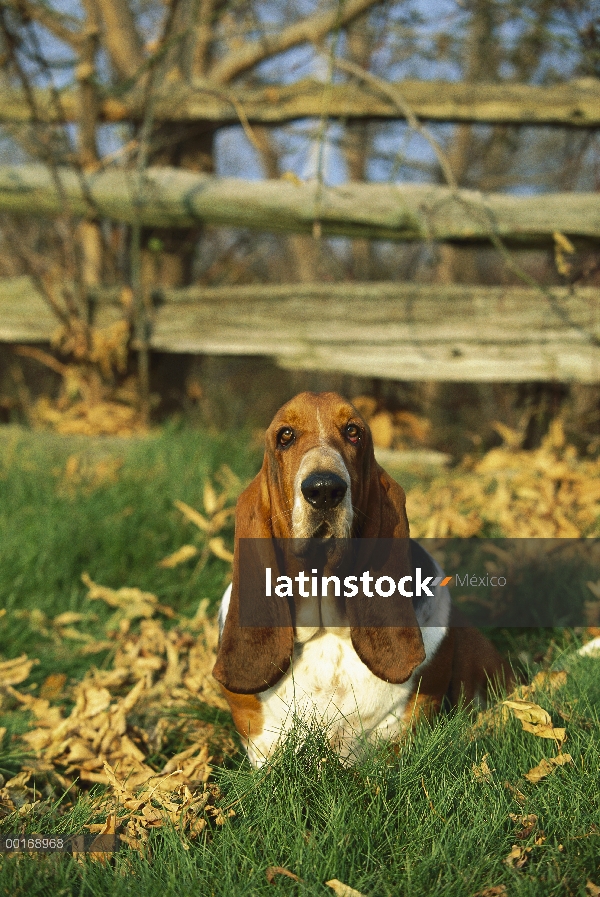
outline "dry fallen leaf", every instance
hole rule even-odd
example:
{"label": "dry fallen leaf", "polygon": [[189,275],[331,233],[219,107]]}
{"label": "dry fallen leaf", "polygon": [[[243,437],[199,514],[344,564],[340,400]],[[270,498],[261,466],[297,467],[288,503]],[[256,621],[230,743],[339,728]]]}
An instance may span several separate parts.
{"label": "dry fallen leaf", "polygon": [[498,885],[496,886],[488,887],[481,891],[474,894],[473,897],[506,897],[507,893],[507,889],[505,885]]}
{"label": "dry fallen leaf", "polygon": [[211,528],[210,522],[201,514],[193,508],[179,500],[175,500],[174,504],[187,519],[203,531],[208,532]]}
{"label": "dry fallen leaf", "polygon": [[55,673],[48,676],[40,687],[39,696],[42,698],[51,700],[57,698],[63,691],[67,678],[66,674],[62,673]]}
{"label": "dry fallen leaf", "polygon": [[521,830],[514,836],[523,841],[527,837],[533,832],[537,825],[538,819],[537,815],[533,814],[522,815],[510,813],[509,818],[516,824],[521,826]]}
{"label": "dry fallen leaf", "polygon": [[[116,814],[109,814],[104,825],[100,826],[97,835],[101,837],[98,841],[98,846],[106,847],[106,839],[103,839],[102,836],[111,835],[116,837],[117,819]],[[107,864],[111,858],[111,853],[105,850],[94,850],[94,843],[93,841],[87,854],[87,858],[93,861]]]}
{"label": "dry fallen leaf", "polygon": [[288,877],[298,882],[303,881],[297,875],[290,871],[282,867],[278,866],[269,866],[266,871],[266,876],[267,880],[270,884],[274,884],[274,879],[276,875],[283,875]]}
{"label": "dry fallen leaf", "polygon": [[531,846],[525,847],[521,847],[517,845],[513,845],[511,851],[504,861],[509,866],[519,869],[523,867],[529,858],[529,856],[533,848]]}
{"label": "dry fallen leaf", "polygon": [[534,725],[523,720],[521,720],[523,730],[529,732],[537,737],[552,739],[556,741],[560,747],[566,739],[566,732],[565,728],[558,727],[554,727],[551,725]]}
{"label": "dry fallen leaf", "polygon": [[559,745],[563,743],[566,737],[566,729],[553,727],[551,718],[547,712],[537,704],[529,701],[517,699],[503,701],[503,705],[509,708],[515,717],[520,720],[523,730],[542,738],[548,738],[557,741]]}
{"label": "dry fallen leaf", "polygon": [[573,762],[570,754],[566,753],[552,758],[542,760],[538,765],[530,770],[524,777],[530,782],[534,784],[554,772],[557,767]]}
{"label": "dry fallen leaf", "polygon": [[209,540],[209,548],[216,557],[229,563],[233,563],[234,554],[226,548],[224,541],[222,537],[216,537]]}
{"label": "dry fallen leaf", "polygon": [[151,593],[146,592],[134,587],[123,587],[117,590],[95,583],[85,571],[81,576],[81,580],[89,588],[88,600],[102,600],[111,607],[116,608],[116,612],[109,622],[108,628],[113,628],[118,626],[121,620],[133,620],[141,618],[151,618],[158,612],[169,617],[174,616],[174,611],[165,605],[159,604],[156,596]]}
{"label": "dry fallen leaf", "polygon": [[600,886],[596,885],[590,879],[586,883],[586,891],[589,897],[600,897]]}
{"label": "dry fallen leaf", "polygon": [[535,687],[546,688],[550,690],[556,690],[562,688],[567,682],[568,675],[566,670],[561,670],[557,671],[540,671],[535,676],[532,683]]}
{"label": "dry fallen leaf", "polygon": [[332,879],[324,883],[329,887],[340,897],[365,897],[362,893],[336,879]]}
{"label": "dry fallen leaf", "polygon": [[511,792],[512,795],[516,802],[522,806],[526,803],[526,797],[518,788],[507,781],[504,782],[504,787]]}
{"label": "dry fallen leaf", "polygon": [[379,448],[390,448],[394,439],[394,429],[392,416],[388,411],[381,411],[372,417],[369,423],[374,445]]}
{"label": "dry fallen leaf", "polygon": [[551,725],[551,719],[548,713],[538,705],[532,702],[523,700],[506,700],[502,703],[509,708],[517,719],[533,724]]}
{"label": "dry fallen leaf", "polygon": [[186,544],[173,553],[158,562],[158,567],[170,569],[174,568],[185,562],[198,554],[198,549],[192,545]]}
{"label": "dry fallen leaf", "polygon": [[62,627],[69,626],[75,623],[81,622],[86,619],[86,615],[81,613],[67,611],[53,618],[52,622],[54,626],[61,628]]}
{"label": "dry fallen leaf", "polygon": [[213,486],[212,485],[209,480],[206,480],[203,489],[203,502],[206,513],[212,516],[219,508],[219,500]]}
{"label": "dry fallen leaf", "polygon": [[566,277],[571,273],[572,265],[565,257],[568,254],[574,254],[576,250],[569,239],[559,231],[553,232],[554,246],[555,263],[558,273]]}
{"label": "dry fallen leaf", "polygon": [[489,755],[486,753],[479,764],[472,763],[472,772],[475,780],[481,782],[492,782],[492,771],[487,762]]}
{"label": "dry fallen leaf", "polygon": [[81,655],[87,655],[96,654],[105,651],[111,650],[115,647],[114,642],[106,640],[99,641],[92,641],[82,646],[77,652]]}
{"label": "dry fallen leaf", "polygon": [[27,655],[25,654],[11,660],[0,662],[0,684],[4,686],[20,684],[27,679],[33,666],[39,663],[39,660],[33,659],[28,659]]}

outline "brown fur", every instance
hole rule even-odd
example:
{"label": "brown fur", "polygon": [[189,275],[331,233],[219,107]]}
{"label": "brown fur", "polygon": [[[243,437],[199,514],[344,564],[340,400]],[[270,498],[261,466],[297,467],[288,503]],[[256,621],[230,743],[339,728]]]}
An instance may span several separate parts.
{"label": "brown fur", "polygon": [[454,647],[452,659],[452,672],[448,696],[453,707],[462,700],[468,703],[478,699],[483,702],[487,700],[490,683],[493,688],[504,684],[508,689],[516,682],[511,668],[491,643],[479,630],[465,624],[465,619],[456,608],[452,607],[450,618],[450,631],[454,636]]}
{"label": "brown fur", "polygon": [[221,686],[224,696],[228,702],[235,725],[237,730],[243,738],[247,740],[251,737],[256,737],[262,733],[264,721],[262,707],[259,699],[254,695],[247,695],[234,693]]}
{"label": "brown fur", "polygon": [[423,715],[430,718],[440,710],[444,698],[450,685],[452,673],[452,664],[455,644],[454,639],[454,633],[451,629],[445,637],[431,660],[425,667],[412,695],[407,704],[403,718],[405,723],[414,723]]}
{"label": "brown fur", "polygon": [[450,628],[431,661],[426,665],[406,708],[403,719],[407,723],[415,723],[422,714],[429,718],[440,710],[445,697],[453,707],[462,702],[468,703],[479,700],[485,704],[490,689],[502,685],[509,687],[514,683],[514,676],[511,669],[489,641],[476,629],[465,624],[465,620],[456,609],[451,607]]}
{"label": "brown fur", "polygon": [[[232,595],[213,675],[223,685],[237,727],[244,735],[247,723],[255,728],[262,724],[259,717],[260,702],[250,696],[275,685],[289,668],[294,647],[294,631],[286,599],[269,598],[283,624],[274,628],[247,628],[239,625],[239,538],[291,538],[295,478],[304,455],[324,443],[341,455],[350,476],[352,505],[354,512],[352,537],[405,539],[406,550],[391,573],[397,578],[411,573],[404,491],[376,462],[369,428],[353,406],[335,393],[302,393],[283,406],[276,414],[266,433],[264,458],[260,472],[242,494],[237,504]],[[448,634],[424,671],[407,711],[408,719],[417,712],[438,711],[446,694],[454,705],[462,696],[467,702],[486,695],[488,679],[502,679],[510,685],[513,673],[487,639],[474,628],[461,626],[453,608]],[[366,627],[363,623],[374,610],[367,607],[364,596],[346,599],[346,612],[351,628],[352,643],[360,659],[379,678],[394,683],[405,682],[425,657],[422,639],[410,599],[399,597],[394,626]],[[286,451],[277,448],[277,435],[282,427],[291,427],[298,436]],[[363,437],[356,446],[343,437],[343,427],[351,421],[363,430]],[[280,569],[274,553],[270,562],[275,574],[294,571]],[[256,601],[267,600],[258,594]]]}
{"label": "brown fur", "polygon": [[[229,610],[213,675],[228,691],[247,694],[261,692],[274,685],[289,668],[294,645],[294,634],[286,599],[270,598],[283,625],[269,629],[241,627],[239,623],[239,538],[290,538],[295,477],[304,454],[321,443],[324,423],[326,443],[341,454],[351,479],[352,502],[356,521],[354,536],[406,539],[406,548],[395,576],[410,575],[408,532],[404,492],[375,461],[372,439],[368,426],[352,405],[334,393],[302,393],[283,406],[275,416],[266,433],[264,458],[260,472],[240,497],[237,505],[232,592]],[[397,683],[406,681],[425,656],[421,635],[410,599],[398,596],[397,617],[403,625],[370,627],[362,626],[366,608],[358,598],[347,599],[346,610],[350,622],[352,642],[361,660],[380,678]],[[283,426],[289,426],[298,434],[295,444],[283,452],[277,448],[277,434]],[[342,434],[342,428],[350,422],[357,423],[365,434],[358,445],[351,445]],[[277,570],[277,562],[273,554],[272,568]]]}

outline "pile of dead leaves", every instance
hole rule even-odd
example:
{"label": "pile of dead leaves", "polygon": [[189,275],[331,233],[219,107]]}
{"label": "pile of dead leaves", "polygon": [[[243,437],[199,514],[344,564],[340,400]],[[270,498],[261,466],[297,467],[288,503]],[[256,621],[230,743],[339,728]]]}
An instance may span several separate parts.
{"label": "pile of dead leaves", "polygon": [[368,424],[371,431],[374,444],[377,448],[401,450],[411,446],[425,443],[430,433],[431,426],[428,420],[408,411],[391,412],[380,407],[378,401],[370,396],[360,395],[352,399],[352,403]]}
{"label": "pile of dead leaves", "polygon": [[416,487],[407,492],[407,512],[411,527],[411,535],[423,538],[458,536],[494,535],[510,537],[576,537],[597,535],[600,528],[600,459],[578,459],[575,447],[566,443],[562,422],[556,418],[538,450],[526,451],[517,448],[522,436],[498,423],[496,427],[504,439],[504,445],[490,451],[477,462],[467,458],[453,474],[435,478],[426,488]]}
{"label": "pile of dead leaves", "polygon": [[[100,783],[109,787],[96,809],[116,813],[123,828],[123,838],[136,847],[145,845],[148,830],[171,820],[182,836],[194,837],[211,821],[220,826],[226,818],[218,807],[218,788],[207,784],[213,758],[237,750],[230,734],[197,715],[190,715],[190,705],[227,709],[210,673],[216,656],[217,623],[206,615],[206,601],[202,602],[194,619],[181,618],[167,631],[158,617],[174,617],[173,610],[160,604],[155,596],[135,588],[111,589],[98,585],[84,574],[90,600],[107,603],[115,611],[106,625],[107,639],[96,642],[82,637],[82,654],[111,650],[109,669],[92,669],[83,680],[67,688],[65,674],[54,674],[43,683],[38,697],[16,687],[27,680],[35,661],[24,656],[0,664],[0,698],[7,707],[17,706],[31,713],[31,728],[21,737],[34,755],[22,763],[22,771],[0,788],[0,815],[30,813],[47,796],[39,787],[40,779],[48,782],[49,792]],[[66,638],[72,638],[84,614],[66,614],[44,624],[58,639],[67,628]],[[173,736],[186,747],[172,756]],[[37,797],[28,783],[35,773]],[[139,631],[133,632],[133,623],[139,623]]]}
{"label": "pile of dead leaves", "polygon": [[108,763],[104,763],[104,768],[109,787],[105,794],[94,802],[93,810],[100,816],[106,816],[107,822],[89,826],[89,831],[105,834],[118,834],[121,841],[150,859],[149,836],[151,830],[170,823],[179,834],[186,847],[186,839],[194,840],[211,825],[221,826],[236,813],[232,808],[222,806],[222,795],[218,785],[191,776],[181,755],[172,758],[166,765],[161,774],[150,777],[137,787],[131,780],[118,777]]}
{"label": "pile of dead leaves", "polygon": [[242,490],[242,484],[240,480],[227,465],[223,464],[214,476],[221,489],[219,494],[208,478],[205,482],[203,489],[203,513],[179,500],[174,501],[175,507],[180,511],[186,521],[195,527],[202,543],[201,549],[192,544],[185,544],[158,563],[161,568],[172,569],[194,558],[197,559],[193,577],[197,577],[212,555],[230,564],[233,562],[233,553],[226,544],[222,533],[229,528],[235,515],[235,509],[233,505]]}
{"label": "pile of dead leaves", "polygon": [[131,335],[131,326],[128,320],[122,319],[102,328],[90,326],[73,318],[68,326],[61,328],[53,339],[53,347],[70,360],[66,363],[36,347],[20,347],[15,351],[19,355],[32,358],[59,374],[62,379],[59,394],[55,399],[44,395],[33,402],[21,388],[21,397],[28,420],[33,427],[53,430],[64,435],[81,435],[96,436],[107,435],[127,437],[144,433],[147,428],[140,410],[140,394],[136,377],[128,373],[129,348]]}

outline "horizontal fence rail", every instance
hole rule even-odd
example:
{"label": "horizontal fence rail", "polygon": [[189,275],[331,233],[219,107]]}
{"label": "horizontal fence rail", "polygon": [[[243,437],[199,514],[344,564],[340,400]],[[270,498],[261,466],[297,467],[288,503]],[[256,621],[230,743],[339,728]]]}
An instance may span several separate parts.
{"label": "horizontal fence rail", "polygon": [[63,189],[58,190],[51,171],[42,165],[0,167],[0,211],[27,215],[56,216],[65,213],[65,198],[72,213],[152,226],[187,227],[203,223],[268,231],[315,232],[316,227],[322,234],[395,240],[448,240],[460,242],[490,241],[497,237],[522,244],[551,241],[555,232],[596,240],[600,238],[600,193],[559,193],[523,197],[433,186],[380,183],[347,183],[338,187],[323,187],[315,183],[280,180],[248,181],[193,173],[172,168],[150,168],[146,171],[141,195],[137,197],[135,173],[121,169],[85,174],[66,168],[56,170]]}
{"label": "horizontal fence rail", "polygon": [[[280,124],[303,118],[326,116],[343,119],[404,119],[404,114],[397,104],[374,87],[360,83],[327,85],[307,78],[290,85],[274,85],[252,89],[234,89],[217,84],[198,82],[191,85],[172,81],[166,89],[157,91],[153,99],[153,117],[158,121],[207,121],[223,125],[235,123],[243,116],[251,123]],[[587,79],[549,86],[409,80],[388,84],[419,119],[435,121],[530,125],[556,125],[574,128],[600,127],[600,82],[596,79]],[[76,91],[66,90],[57,95],[43,90],[35,90],[35,114],[22,91],[4,88],[0,94],[0,122],[18,123],[39,120],[48,122],[75,121],[80,114],[80,100]],[[139,90],[127,96],[108,95],[101,99],[99,113],[102,121],[142,120],[144,113],[143,92]]]}
{"label": "horizontal fence rail", "polygon": [[[152,295],[154,310],[151,316],[150,348],[173,353],[269,356],[286,368],[343,372],[363,376],[405,380],[485,381],[573,381],[596,384],[600,378],[600,289],[588,287],[571,292],[561,287],[545,291],[522,287],[446,286],[382,282],[364,283],[230,286],[156,290]],[[58,326],[55,317],[28,277],[0,281],[0,342],[31,343],[48,341]],[[118,289],[97,290],[94,299],[98,327],[117,321],[122,312]]]}

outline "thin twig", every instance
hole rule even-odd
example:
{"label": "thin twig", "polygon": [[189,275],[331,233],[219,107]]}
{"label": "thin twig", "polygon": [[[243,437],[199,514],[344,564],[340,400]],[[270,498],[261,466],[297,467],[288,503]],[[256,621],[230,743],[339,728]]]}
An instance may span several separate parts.
{"label": "thin twig", "polygon": [[337,58],[335,62],[336,67],[353,75],[376,89],[390,99],[402,114],[411,128],[425,138],[432,148],[435,154],[448,186],[456,190],[458,186],[449,162],[439,143],[431,133],[419,120],[414,112],[397,87],[389,83],[356,64],[348,60]]}
{"label": "thin twig", "polygon": [[432,801],[431,800],[424,783],[424,779],[422,776],[421,780],[421,784],[426,797],[429,803],[430,808],[434,814],[438,816],[445,824],[447,821],[436,809]]}
{"label": "thin twig", "polygon": [[140,387],[141,410],[143,422],[147,425],[149,413],[149,369],[148,322],[144,300],[142,278],[141,215],[145,185],[145,174],[148,164],[151,136],[154,123],[154,113],[156,94],[156,87],[168,57],[165,51],[169,42],[167,36],[172,25],[177,4],[173,3],[170,8],[159,51],[155,54],[154,60],[161,63],[150,68],[150,74],[146,83],[144,105],[144,116],[138,140],[138,150],[133,198],[136,219],[132,227],[131,252],[131,279],[134,298],[133,302],[136,337],[138,352],[138,368]]}
{"label": "thin twig", "polygon": [[331,92],[336,61],[336,53],[340,35],[343,0],[338,0],[337,17],[334,31],[332,36],[328,60],[328,69],[327,78],[323,88],[322,110],[320,119],[318,139],[318,150],[316,170],[316,190],[314,204],[313,239],[320,240],[322,232],[320,211],[321,212],[324,178],[325,147],[329,120],[329,109]]}
{"label": "thin twig", "polygon": [[[63,296],[69,314],[72,318],[81,319],[83,315],[84,291],[80,275],[80,269],[73,244],[75,229],[75,222],[68,196],[63,186],[54,152],[50,151],[43,152],[43,160],[48,167],[56,190],[61,202],[68,227],[69,233],[65,241],[63,237],[63,249],[67,256],[76,291],[78,302],[73,303],[69,294]],[[19,59],[17,51],[18,41],[11,32],[0,6],[0,26],[4,35],[12,63],[18,76],[30,109],[33,123],[40,125],[44,123],[39,113],[35,95],[28,76]],[[59,119],[64,118],[64,112],[60,95],[40,46],[35,29],[29,27],[28,31],[34,48],[33,58],[43,71],[50,87],[50,95]],[[78,167],[79,177],[86,199],[89,194],[81,171]]]}
{"label": "thin twig", "polygon": [[60,362],[48,353],[36,347],[30,346],[19,346],[14,348],[14,353],[23,357],[27,357],[35,360],[64,377],[68,370],[68,366]]}
{"label": "thin twig", "polygon": [[66,328],[69,324],[69,315],[64,309],[53,294],[53,288],[51,280],[46,273],[40,270],[37,262],[23,247],[23,241],[15,237],[11,228],[4,226],[3,235],[8,242],[12,253],[22,261],[39,293],[49,306],[58,319]]}

